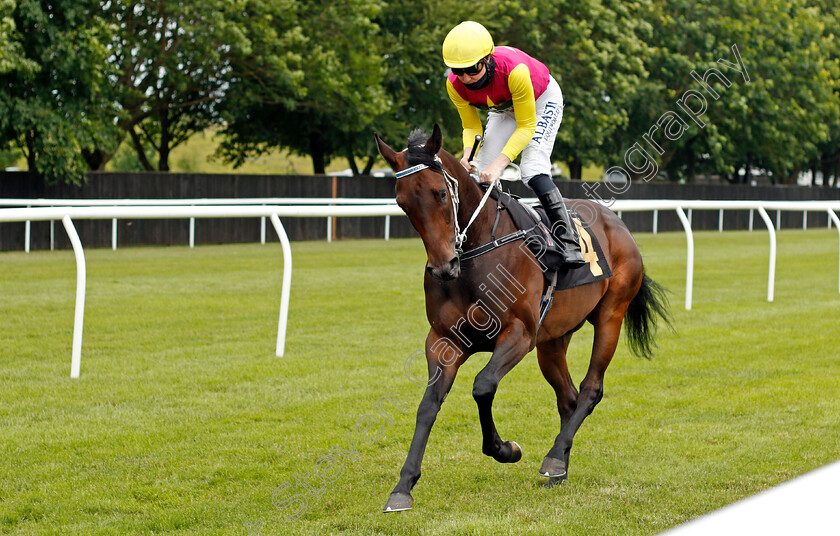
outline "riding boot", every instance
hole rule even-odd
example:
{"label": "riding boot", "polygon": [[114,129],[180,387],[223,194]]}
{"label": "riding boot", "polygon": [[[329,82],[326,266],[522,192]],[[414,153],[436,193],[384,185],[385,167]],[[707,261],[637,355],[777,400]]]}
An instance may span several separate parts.
{"label": "riding boot", "polygon": [[563,263],[573,267],[587,264],[581,253],[579,238],[570,218],[562,196],[559,190],[547,175],[536,175],[528,183],[537,194],[539,200],[545,209],[551,225],[551,234],[558,242],[564,258]]}

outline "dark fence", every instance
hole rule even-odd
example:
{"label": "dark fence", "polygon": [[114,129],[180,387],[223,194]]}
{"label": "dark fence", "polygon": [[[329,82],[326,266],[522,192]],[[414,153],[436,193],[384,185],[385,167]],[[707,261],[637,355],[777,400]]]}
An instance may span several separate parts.
{"label": "dark fence", "polygon": [[[395,178],[157,173],[92,173],[86,185],[79,187],[66,185],[46,186],[30,179],[27,173],[0,173],[0,198],[115,199],[257,198],[262,197],[285,197],[394,198]],[[770,200],[840,200],[840,190],[800,187],[653,184],[633,183],[622,195],[616,195],[602,183],[594,187],[593,183],[557,182],[564,195],[572,198],[637,199]],[[118,245],[160,245],[187,244],[189,240],[189,220],[139,220],[121,219],[118,223]],[[255,242],[260,240],[260,219],[195,219],[195,244]],[[385,231],[384,217],[361,217],[357,218],[334,218],[334,238],[382,238]],[[283,218],[283,223],[291,240],[319,240],[327,237],[327,224],[325,218]],[[83,244],[87,247],[106,247],[111,245],[111,221],[81,220],[75,223]],[[24,246],[24,223],[0,223],[0,250],[22,250]],[[31,222],[31,249],[50,249],[50,222]],[[692,221],[694,230],[718,229],[718,215],[716,211],[694,211]],[[631,231],[652,231],[651,213],[626,213],[622,216]],[[747,211],[726,211],[724,225],[727,230],[747,229],[749,216]],[[390,234],[394,238],[417,236],[406,217],[393,217]],[[678,218],[671,210],[659,213],[658,231],[682,230]],[[782,228],[802,228],[802,213],[783,212],[780,219]],[[58,222],[55,226],[55,243],[57,248],[69,248],[70,243]],[[533,198],[533,193],[521,183],[504,183],[511,192]],[[826,214],[809,214],[808,226],[827,226]],[[266,234],[269,241],[277,240],[270,223]]]}
{"label": "dark fence", "polygon": [[[599,198],[607,202],[612,199],[662,199],[783,201],[840,200],[840,190],[836,189],[793,186],[755,186],[718,184],[708,185],[633,182],[622,195],[618,195],[609,190],[603,182],[593,192],[591,184],[570,181],[558,184],[564,195],[574,198],[578,197]],[[649,232],[653,230],[652,212],[624,212],[621,218],[632,232]],[[717,230],[719,226],[719,210],[692,210],[692,230]],[[747,230],[749,225],[749,210],[726,210],[724,214],[724,230]],[[682,231],[682,226],[675,211],[659,211],[658,231]],[[802,228],[803,212],[782,211],[780,215],[780,228]],[[809,213],[807,223],[809,227],[828,226],[828,216],[825,212]],[[754,214],[754,229],[765,229],[759,216]],[[771,218],[776,222],[776,214],[770,213]]]}

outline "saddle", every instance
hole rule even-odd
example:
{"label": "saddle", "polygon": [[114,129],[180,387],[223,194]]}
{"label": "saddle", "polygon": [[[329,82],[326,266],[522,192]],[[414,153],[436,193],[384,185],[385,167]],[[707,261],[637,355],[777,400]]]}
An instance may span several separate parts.
{"label": "saddle", "polygon": [[[576,228],[580,243],[581,251],[587,264],[570,268],[562,263],[562,255],[558,245],[549,230],[550,224],[544,208],[540,205],[532,206],[523,204],[514,195],[495,189],[489,194],[491,198],[497,201],[500,211],[506,209],[518,231],[515,239],[522,239],[534,256],[534,260],[541,269],[549,287],[553,284],[553,291],[563,290],[611,277],[612,271],[595,234],[591,232],[589,224],[578,214],[569,208],[569,216]],[[491,245],[504,239],[497,240],[494,235]]]}

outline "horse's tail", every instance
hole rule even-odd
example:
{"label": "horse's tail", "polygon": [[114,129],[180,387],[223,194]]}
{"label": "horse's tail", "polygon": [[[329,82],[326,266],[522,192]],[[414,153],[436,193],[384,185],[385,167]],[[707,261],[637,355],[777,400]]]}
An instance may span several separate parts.
{"label": "horse's tail", "polygon": [[638,292],[631,302],[625,315],[625,332],[628,338],[628,343],[631,350],[636,356],[651,359],[655,345],[655,336],[658,318],[663,320],[671,327],[670,310],[666,290],[644,273],[641,286]]}

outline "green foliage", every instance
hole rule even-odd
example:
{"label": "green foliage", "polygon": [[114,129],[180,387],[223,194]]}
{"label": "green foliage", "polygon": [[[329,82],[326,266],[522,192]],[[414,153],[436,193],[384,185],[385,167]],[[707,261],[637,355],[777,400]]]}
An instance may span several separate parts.
{"label": "green foliage", "polygon": [[31,60],[25,57],[20,35],[18,31],[14,15],[17,4],[17,0],[0,0],[0,75],[15,71],[26,71],[30,72],[37,68],[37,64]]}
{"label": "green foliage", "polygon": [[95,1],[60,0],[50,1],[20,0],[15,3],[3,2],[3,26],[15,40],[4,47],[4,53],[15,53],[16,61],[3,61],[5,72],[0,72],[0,141],[17,145],[27,158],[30,171],[34,171],[47,182],[82,182],[87,168],[81,152],[104,142],[108,128],[109,111],[114,107],[103,90],[109,71],[105,44],[109,39],[109,28],[94,14],[99,3]]}
{"label": "green foliage", "polygon": [[[218,119],[217,109],[230,82],[232,56],[247,54],[250,50],[250,43],[237,17],[245,3],[222,0],[204,0],[200,2],[176,2],[156,1],[140,3],[115,0],[105,4],[101,16],[117,29],[110,46],[112,54],[110,60],[119,73],[111,79],[111,95],[121,106],[121,113],[114,118],[120,128],[116,136],[118,141],[125,137],[138,154],[138,160],[145,169],[152,169],[154,160],[159,170],[168,170],[170,151],[191,136],[205,129]],[[91,166],[103,166],[114,152],[101,150],[91,158]]]}
{"label": "green foliage", "polygon": [[[369,169],[377,154],[371,137],[374,131],[398,145],[413,127],[443,126],[446,148],[460,149],[460,120],[445,94],[441,44],[446,32],[463,19],[477,20],[489,28],[497,43],[519,47],[548,65],[564,92],[566,107],[553,158],[567,163],[574,178],[585,164],[626,165],[625,153],[639,142],[672,180],[690,180],[700,172],[738,181],[751,169],[766,170],[776,182],[791,182],[802,169],[819,169],[827,176],[840,172],[840,41],[837,36],[838,8],[834,0],[779,0],[691,2],[687,0],[506,0],[473,4],[452,0],[414,1],[202,0],[191,2],[109,0],[0,0],[0,148],[15,147],[46,180],[79,182],[86,169],[103,169],[121,144],[137,153],[130,161],[119,155],[125,166],[169,170],[171,154],[189,138],[212,127],[224,136],[218,155],[235,166],[278,150],[311,157],[316,173],[327,169],[331,159],[346,158],[353,171],[362,172],[358,157]],[[728,75],[731,86],[711,82],[718,99],[707,98],[702,128],[678,109],[678,101],[690,90],[703,90],[690,73],[702,75],[714,67]],[[652,135],[659,149],[642,139],[666,112],[679,113],[689,126],[678,139],[664,139],[661,130]],[[749,82],[717,60],[734,61],[732,46],[737,46],[749,74]]]}
{"label": "green foliage", "polygon": [[813,163],[823,172],[823,184],[829,186],[829,175],[833,176],[833,186],[840,182],[840,107],[836,102],[840,89],[837,73],[840,69],[840,40],[835,33],[840,21],[840,10],[834,0],[817,0],[812,3],[818,8],[817,17],[823,29],[823,34],[821,40],[822,52],[827,63],[826,70],[834,75],[833,84],[836,98],[832,108],[829,112],[826,122],[828,129],[828,139],[819,145],[820,157],[818,161]]}
{"label": "green foliage", "polygon": [[18,153],[10,149],[0,150],[0,169],[4,169],[10,167],[16,167],[19,157]]}
{"label": "green foliage", "polygon": [[[450,29],[463,20],[474,20],[487,24],[493,20],[493,5],[480,3],[472,4],[442,0],[419,2],[412,0],[399,0],[388,3],[376,20],[381,32],[377,40],[385,67],[383,86],[393,105],[389,108],[381,111],[374,124],[376,132],[395,146],[405,142],[411,129],[422,128],[430,133],[435,122],[440,125],[444,134],[444,146],[453,151],[461,150],[462,141],[460,120],[445,91],[446,68],[441,57],[442,42]],[[365,144],[369,155],[378,154],[371,136],[368,134],[358,138]]]}
{"label": "green foliage", "polygon": [[222,132],[226,136],[221,152],[226,159],[238,163],[271,147],[286,147],[297,153],[312,155],[315,173],[322,173],[331,156],[346,152],[355,137],[368,129],[374,117],[391,105],[382,87],[383,70],[378,49],[372,44],[378,28],[372,20],[381,9],[380,3],[364,0],[345,0],[338,2],[251,3],[262,16],[248,24],[254,52],[236,62],[237,78],[232,84],[224,105],[223,117],[225,121]]}
{"label": "green foliage", "polygon": [[[665,151],[660,164],[674,178],[692,178],[698,170],[730,176],[741,167],[768,169],[775,177],[793,181],[797,168],[818,154],[818,145],[829,138],[829,125],[836,123],[840,110],[837,91],[840,80],[834,39],[826,30],[824,19],[817,8],[804,1],[769,0],[747,3],[731,0],[703,3],[680,0],[659,0],[651,17],[657,30],[651,38],[652,52],[647,62],[650,78],[643,83],[628,108],[631,118],[629,128],[614,138],[615,158],[620,163],[624,152],[657,122],[661,115],[669,111],[678,111],[690,127],[677,141],[664,140],[661,132],[653,136]],[[693,70],[702,77],[710,68],[718,68],[730,82],[730,88],[710,78],[718,99],[703,91],[708,107],[700,119],[706,126],[702,128],[678,109],[677,101],[689,90],[703,90],[690,74]],[[732,49],[736,45],[748,72],[749,81],[736,71],[720,65],[719,58],[737,64]]]}
{"label": "green foliage", "polygon": [[650,7],[650,1],[550,0],[500,1],[492,24],[498,43],[519,47],[544,62],[558,81],[564,94],[565,109],[555,148],[554,157],[568,162],[575,161],[582,163],[603,162],[612,151],[608,141],[611,135],[626,128],[628,121],[627,100],[634,94],[642,80],[649,76],[644,62],[652,52],[646,42],[653,32],[647,17]]}

